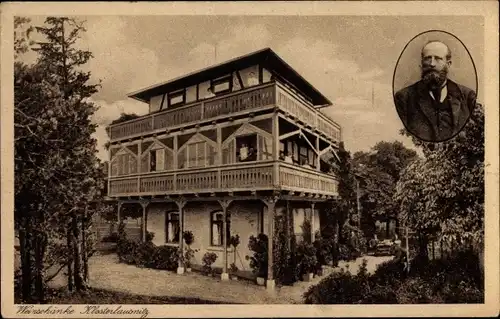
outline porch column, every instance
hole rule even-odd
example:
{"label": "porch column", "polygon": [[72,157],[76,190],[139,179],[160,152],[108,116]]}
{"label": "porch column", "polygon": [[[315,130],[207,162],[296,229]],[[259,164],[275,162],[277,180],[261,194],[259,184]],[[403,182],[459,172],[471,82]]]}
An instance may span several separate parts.
{"label": "porch column", "polygon": [[182,258],[184,251],[184,241],[183,237],[184,227],[184,208],[187,202],[185,199],[181,198],[175,201],[175,202],[178,207],[179,217],[180,234],[179,241],[179,259],[178,263],[177,274],[183,274],[184,272],[184,264]]}
{"label": "porch column", "polygon": [[145,242],[146,242],[147,229],[147,208],[149,204],[149,201],[141,201],[140,204],[142,208],[142,241]]}
{"label": "porch column", "polygon": [[276,204],[279,199],[279,196],[273,196],[262,201],[266,204],[268,212],[268,273],[266,285],[268,291],[274,291],[275,287],[275,283],[273,271],[273,250],[274,228],[274,219],[276,212]]}
{"label": "porch column", "polygon": [[123,203],[120,201],[118,201],[117,208],[117,221],[118,225],[120,224],[121,220],[121,210]]}
{"label": "porch column", "polygon": [[320,139],[318,134],[316,134],[316,149],[317,153],[316,160],[316,170],[319,171],[320,171]]}
{"label": "porch column", "polygon": [[315,230],[314,232],[315,226],[315,214],[314,210],[315,208],[315,204],[313,201],[311,204],[311,213],[310,217],[311,231],[311,242],[314,242],[315,240]]}
{"label": "porch column", "polygon": [[223,227],[222,231],[223,239],[223,268],[221,276],[221,280],[229,280],[228,268],[228,264],[227,237],[228,236],[227,231],[227,212],[228,208],[232,201],[233,200],[220,200],[218,201],[221,206],[223,213]]}

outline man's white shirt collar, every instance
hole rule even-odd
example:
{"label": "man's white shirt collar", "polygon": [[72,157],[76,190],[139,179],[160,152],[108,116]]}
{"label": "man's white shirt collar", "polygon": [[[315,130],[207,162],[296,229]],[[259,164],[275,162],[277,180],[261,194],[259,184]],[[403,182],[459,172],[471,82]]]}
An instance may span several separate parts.
{"label": "man's white shirt collar", "polygon": [[[445,84],[442,88],[441,91],[440,102],[442,103],[445,99],[447,95],[447,85],[446,85],[448,83],[445,83]],[[433,91],[429,91],[429,93],[433,100],[435,100],[435,98],[432,92]]]}

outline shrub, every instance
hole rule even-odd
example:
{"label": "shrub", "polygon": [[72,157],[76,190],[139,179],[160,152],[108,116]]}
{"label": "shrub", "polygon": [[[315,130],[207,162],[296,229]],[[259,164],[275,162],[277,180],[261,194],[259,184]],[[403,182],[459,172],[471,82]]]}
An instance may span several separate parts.
{"label": "shrub", "polygon": [[114,232],[110,234],[106,236],[104,236],[101,240],[101,242],[117,243],[119,239],[119,236],[117,232]]}
{"label": "shrub", "polygon": [[202,259],[203,265],[203,270],[206,274],[211,273],[212,273],[212,264],[217,260],[217,256],[215,253],[211,252],[206,252],[203,257]]}
{"label": "shrub", "polygon": [[235,263],[231,263],[230,267],[229,269],[230,273],[234,274],[237,273],[238,269],[238,268]]}
{"label": "shrub", "polygon": [[[120,262],[135,265],[139,267],[144,267],[156,269],[176,270],[178,263],[178,256],[176,248],[168,246],[156,246],[151,241],[141,242],[132,241],[127,238],[123,228],[119,233],[119,239],[117,245],[117,252]],[[152,239],[152,236],[147,237]]]}
{"label": "shrub", "polygon": [[298,245],[296,249],[297,259],[299,270],[300,275],[309,273],[313,273],[317,266],[316,250],[312,244],[303,241]]}
{"label": "shrub", "polygon": [[183,232],[183,237],[184,241],[188,247],[194,242],[194,236],[193,232],[188,230]]}
{"label": "shrub", "polygon": [[252,269],[253,273],[257,275],[257,277],[267,278],[268,272],[268,239],[267,235],[263,234],[259,234],[256,238],[254,235],[250,236],[249,241],[248,248],[255,253],[253,255],[252,257],[246,256],[250,261],[250,266]]}
{"label": "shrub", "polygon": [[403,304],[408,303],[484,303],[484,294],[483,281],[477,256],[470,252],[463,252],[451,259],[445,260],[435,260],[428,262],[419,259],[411,266],[409,275],[403,270],[402,261],[396,258],[380,265],[372,276],[366,273],[366,263],[361,266],[358,275],[353,275],[343,271],[334,274],[324,279],[317,285],[309,288],[304,297],[306,303],[319,303],[330,304],[345,303],[349,304],[368,303],[388,304],[393,303]]}

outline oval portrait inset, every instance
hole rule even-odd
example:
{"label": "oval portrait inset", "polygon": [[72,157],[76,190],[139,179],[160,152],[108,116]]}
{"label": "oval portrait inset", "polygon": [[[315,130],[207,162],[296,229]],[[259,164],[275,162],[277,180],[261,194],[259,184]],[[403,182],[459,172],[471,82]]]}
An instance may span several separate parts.
{"label": "oval portrait inset", "polygon": [[432,30],[420,34],[410,40],[403,50],[396,64],[393,79],[393,86],[394,100],[397,112],[406,130],[418,139],[428,142],[441,142],[451,139],[459,133],[467,123],[476,104],[477,77],[475,66],[469,52],[465,46],[456,36],[444,31]]}

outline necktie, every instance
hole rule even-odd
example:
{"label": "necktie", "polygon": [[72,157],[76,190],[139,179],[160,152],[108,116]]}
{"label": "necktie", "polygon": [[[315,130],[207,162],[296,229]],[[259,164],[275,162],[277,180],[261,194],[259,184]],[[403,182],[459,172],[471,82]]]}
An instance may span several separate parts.
{"label": "necktie", "polygon": [[441,93],[441,89],[436,89],[438,90],[433,90],[432,92],[436,101],[439,102],[440,102]]}

